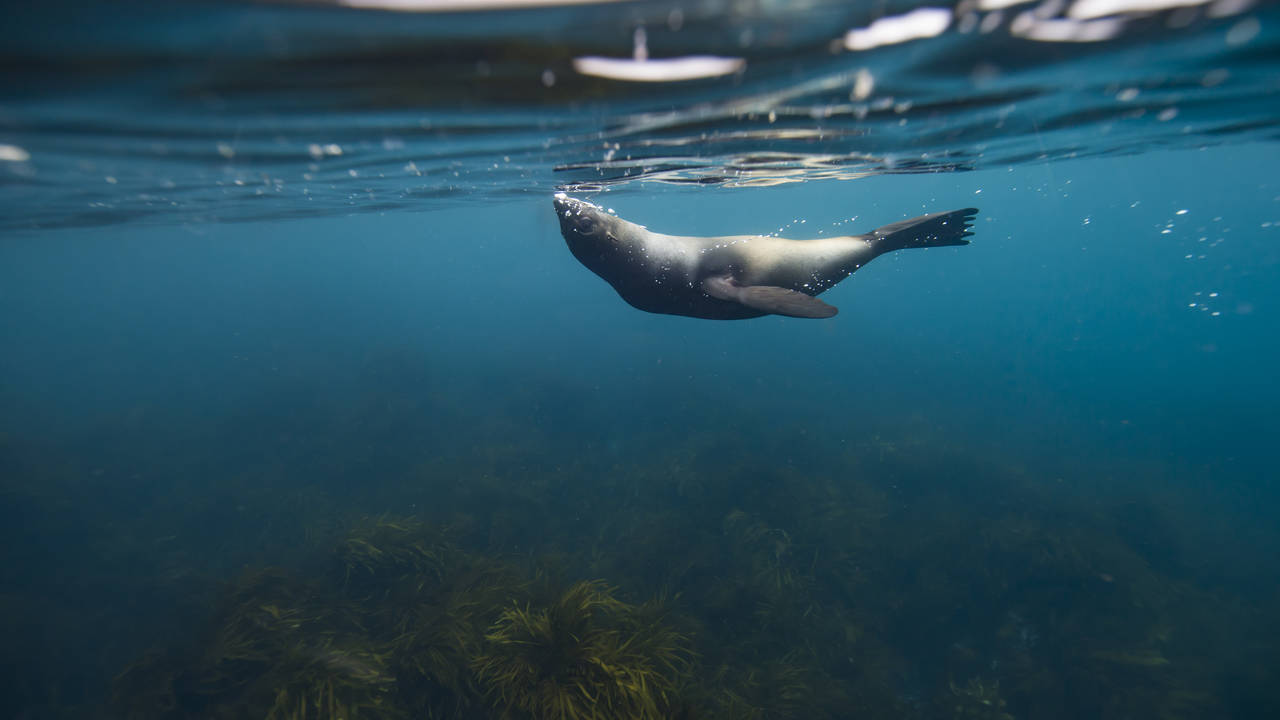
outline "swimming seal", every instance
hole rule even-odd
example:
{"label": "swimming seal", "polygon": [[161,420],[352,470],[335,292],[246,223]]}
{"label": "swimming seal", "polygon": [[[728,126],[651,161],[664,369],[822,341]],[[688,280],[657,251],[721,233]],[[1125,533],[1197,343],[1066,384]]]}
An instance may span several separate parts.
{"label": "swimming seal", "polygon": [[804,241],[762,236],[697,237],[660,234],[611,214],[596,205],[558,193],[553,201],[569,251],[584,265],[605,280],[633,307],[649,312],[712,319],[748,319],[770,314],[807,318],[830,318],[838,309],[816,298],[882,253],[909,248],[967,245],[976,207],[926,215],[886,225],[865,235],[824,238]]}

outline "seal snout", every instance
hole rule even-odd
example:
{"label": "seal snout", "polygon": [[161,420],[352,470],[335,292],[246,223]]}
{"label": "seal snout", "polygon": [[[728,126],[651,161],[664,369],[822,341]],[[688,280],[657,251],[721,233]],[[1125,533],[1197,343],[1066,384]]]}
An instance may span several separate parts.
{"label": "seal snout", "polygon": [[567,213],[579,213],[584,203],[563,193],[557,193],[554,197],[554,205],[557,212],[563,216]]}
{"label": "seal snout", "polygon": [[574,231],[585,236],[593,235],[600,224],[596,216],[598,208],[590,203],[570,197],[563,193],[557,193],[554,198],[554,204],[561,223],[562,229]]}

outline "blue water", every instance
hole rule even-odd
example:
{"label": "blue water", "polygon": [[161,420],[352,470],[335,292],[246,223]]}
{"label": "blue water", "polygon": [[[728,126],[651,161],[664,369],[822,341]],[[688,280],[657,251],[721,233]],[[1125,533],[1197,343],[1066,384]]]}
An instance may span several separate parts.
{"label": "blue water", "polygon": [[[802,108],[848,99],[857,66],[805,44],[743,52],[766,73],[661,91],[624,85],[540,86],[508,104],[457,88],[408,93],[409,84],[359,66],[361,106],[343,79],[265,96],[229,54],[302,67],[312,45],[264,42],[254,28],[333,27],[308,8],[198,5],[177,20],[142,2],[126,7],[160,26],[142,37],[71,21],[61,41],[39,15],[10,57],[99,38],[66,64],[6,65],[0,143],[30,155],[0,163],[0,461],[4,711],[10,717],[562,717],[527,699],[583,683],[630,698],[587,661],[537,655],[544,683],[524,690],[485,674],[485,659],[518,657],[499,637],[507,608],[551,608],[579,580],[603,580],[620,601],[582,622],[640,637],[637,666],[662,656],[625,609],[665,596],[662,624],[682,636],[684,659],[653,681],[671,692],[651,710],[582,711],[575,717],[926,718],[1262,718],[1280,713],[1280,564],[1275,438],[1280,437],[1280,238],[1274,5],[1213,19],[1157,14],[1140,41],[1116,40],[1101,57],[1062,44],[984,89],[923,61],[876,86],[935,110],[836,117],[784,112],[784,126],[855,130],[816,138],[734,135],[778,122],[716,104],[832,77],[831,84],[797,93]],[[978,206],[973,244],[884,255],[824,295],[838,317],[717,322],[637,312],[572,257],[561,238],[550,194],[565,188],[661,233],[814,236],[858,233],[920,213]],[[918,43],[964,58],[982,40],[954,32]],[[355,14],[372,48],[387,47],[388,16]],[[442,617],[459,618],[457,639],[405,640]],[[400,560],[353,566],[353,549],[366,540]],[[680,116],[660,129],[616,129],[662,111]],[[477,24],[450,15],[435,32],[469,38]],[[995,45],[992,58],[1014,65],[1041,51]],[[230,41],[219,47],[198,13],[224,17]],[[94,51],[119,59],[87,88]],[[619,158],[676,139],[634,166]],[[476,611],[433,610],[467,596]],[[1131,116],[1129,86],[1151,111]],[[427,546],[448,561],[406,560]],[[868,55],[877,74],[898,56]],[[396,541],[381,522],[414,529]],[[502,58],[506,41],[476,46]]]}

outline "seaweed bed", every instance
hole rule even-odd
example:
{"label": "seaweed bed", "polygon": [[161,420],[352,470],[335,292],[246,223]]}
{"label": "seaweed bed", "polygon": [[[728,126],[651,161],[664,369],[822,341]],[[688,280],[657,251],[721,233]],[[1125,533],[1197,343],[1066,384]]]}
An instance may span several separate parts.
{"label": "seaweed bed", "polygon": [[[141,480],[113,478],[120,438],[104,438],[93,453],[103,472],[10,443],[3,455],[10,475],[28,481],[6,487],[5,561],[24,584],[4,591],[6,647],[0,668],[11,681],[9,703],[32,717],[209,718],[627,718],[1157,718],[1280,717],[1274,689],[1280,639],[1274,570],[1258,566],[1276,544],[1266,532],[1232,536],[1230,515],[1210,511],[1203,490],[1152,468],[1143,485],[1062,468],[1066,483],[931,437],[923,427],[890,428],[840,450],[806,453],[804,431],[774,427],[766,434],[659,436],[620,455],[559,450],[553,434],[488,427],[476,438],[394,454],[409,443],[367,420],[369,412],[344,426],[274,437],[271,454],[220,458],[223,480],[174,480],[198,447],[246,448],[227,427],[172,442]],[[342,463],[302,437],[345,437]],[[362,432],[372,439],[365,459],[351,459]]]}

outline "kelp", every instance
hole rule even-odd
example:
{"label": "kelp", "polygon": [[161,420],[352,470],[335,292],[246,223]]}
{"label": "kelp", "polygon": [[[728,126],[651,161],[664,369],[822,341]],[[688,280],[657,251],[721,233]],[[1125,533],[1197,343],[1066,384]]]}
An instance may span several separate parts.
{"label": "kelp", "polygon": [[486,694],[500,709],[502,717],[532,717],[544,720],[656,720],[667,715],[681,674],[689,665],[688,639],[662,624],[654,608],[637,607],[616,599],[613,589],[598,581],[577,583],[544,607],[514,606],[504,611],[486,634],[483,650],[471,663]]}
{"label": "kelp", "polygon": [[[475,517],[461,530],[415,517],[376,516],[355,522],[333,546],[316,550],[315,572],[252,569],[227,586],[205,630],[144,656],[116,680],[116,714],[127,719],[409,717],[493,720],[690,718],[982,720],[1148,717],[1164,720],[1232,716],[1220,667],[1234,667],[1256,690],[1275,677],[1266,643],[1237,659],[1218,630],[1244,635],[1259,609],[1215,595],[1172,573],[1175,562],[1154,563],[1133,529],[1119,524],[1143,514],[1064,502],[1021,474],[963,459],[952,464],[886,445],[883,437],[848,467],[876,466],[876,473],[814,474],[732,460],[710,464],[694,439],[646,467],[599,470],[590,488],[558,496],[557,512],[540,518],[560,480],[537,473],[511,486],[502,476],[479,477],[466,489]],[[941,478],[938,468],[955,466],[981,479]],[[574,465],[554,472],[585,476],[590,470]],[[526,503],[535,489],[543,504]]]}
{"label": "kelp", "polygon": [[325,588],[275,569],[248,572],[227,588],[222,607],[206,631],[203,641],[182,653],[152,653],[117,677],[115,691],[116,709],[127,718],[190,717],[195,707],[208,717],[236,717],[244,706],[271,720],[292,720],[340,718],[396,718],[402,716],[388,701],[394,680],[387,670],[387,656],[363,633],[358,610]]}
{"label": "kelp", "polygon": [[219,609],[202,636],[183,651],[170,649],[151,652],[117,676],[113,709],[126,719],[263,717],[269,720],[376,720],[409,717],[521,717],[561,720],[607,718],[650,720],[666,716],[692,657],[688,638],[666,625],[660,602],[633,605],[616,598],[614,589],[599,581],[574,583],[546,605],[531,606],[533,580],[494,559],[464,552],[448,539],[446,530],[407,518],[379,518],[359,523],[333,550],[332,572],[312,581],[275,568],[248,571],[225,589]]}

